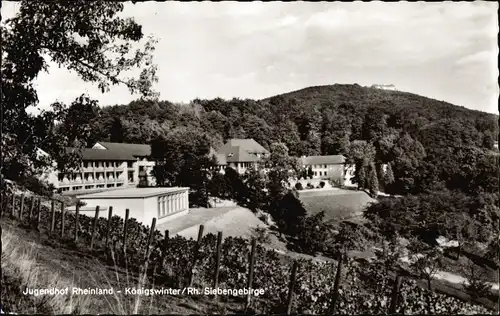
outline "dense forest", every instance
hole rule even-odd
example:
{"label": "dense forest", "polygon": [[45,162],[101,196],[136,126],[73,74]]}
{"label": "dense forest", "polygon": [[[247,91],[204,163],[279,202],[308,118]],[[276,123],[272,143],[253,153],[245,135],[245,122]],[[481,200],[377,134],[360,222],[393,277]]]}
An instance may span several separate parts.
{"label": "dense forest", "polygon": [[[232,99],[193,100],[190,104],[174,104],[167,101],[134,101],[126,105],[118,105],[100,108],[76,109],[77,117],[91,122],[90,136],[86,140],[89,145],[98,140],[138,143],[150,143],[155,139],[176,130],[185,129],[205,135],[215,149],[230,138],[253,138],[268,149],[272,143],[279,142],[287,145],[290,156],[343,154],[362,171],[362,166],[389,164],[395,180],[386,190],[401,194],[411,193],[416,194],[444,188],[457,189],[469,193],[476,191],[494,192],[498,189],[496,178],[497,165],[494,145],[498,132],[498,116],[457,106],[406,92],[389,91],[352,85],[336,85],[312,87],[262,100]],[[74,123],[69,121],[65,130],[69,131]]]}

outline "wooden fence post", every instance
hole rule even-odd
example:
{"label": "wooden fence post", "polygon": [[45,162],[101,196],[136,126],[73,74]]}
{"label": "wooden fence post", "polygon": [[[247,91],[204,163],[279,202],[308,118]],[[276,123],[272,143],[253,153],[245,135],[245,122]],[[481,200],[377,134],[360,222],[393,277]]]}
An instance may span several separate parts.
{"label": "wooden fence post", "polygon": [[95,214],[92,231],[92,234],[90,248],[92,251],[95,240],[95,236],[97,228],[97,225],[99,217],[99,206],[96,206]]}
{"label": "wooden fence post", "polygon": [[251,301],[251,296],[252,296],[250,292],[253,284],[253,279],[255,263],[255,257],[257,241],[255,237],[253,238],[252,239],[251,248],[249,266],[249,270],[247,284],[247,288],[249,291],[246,302],[245,311],[249,308]]}
{"label": "wooden fence post", "polygon": [[40,231],[41,213],[41,209],[42,210],[41,206],[42,200],[40,197],[38,200],[37,208],[37,212],[36,227],[37,230]]}
{"label": "wooden fence post", "polygon": [[149,259],[150,253],[150,248],[154,235],[155,232],[156,218],[153,218],[150,230],[150,235],[149,233],[148,241],[146,247],[145,257],[144,261],[146,265],[147,264]]}
{"label": "wooden fence post", "polygon": [[214,283],[213,287],[215,290],[218,286],[219,281],[220,263],[221,259],[222,241],[222,232],[218,232],[217,239],[216,252],[216,256],[215,261],[216,259],[216,265],[214,279]]}
{"label": "wooden fence post", "polygon": [[194,271],[198,257],[198,253],[201,243],[203,237],[204,225],[200,225],[199,227],[199,231],[197,241],[195,248],[195,252],[193,258],[193,260],[190,271],[189,272],[189,286],[190,288],[193,284],[194,278]]}
{"label": "wooden fence post", "polygon": [[296,281],[298,266],[298,262],[294,261],[291,274],[288,291],[287,311],[287,315],[290,315],[292,310],[294,294],[294,290]]}
{"label": "wooden fence post", "polygon": [[74,238],[75,244],[78,240],[79,222],[79,220],[80,204],[78,203],[76,204],[75,217],[75,225]]}
{"label": "wooden fence post", "polygon": [[15,210],[16,200],[16,196],[14,192],[12,195],[11,215],[13,218],[15,215]]}
{"label": "wooden fence post", "polygon": [[64,238],[65,220],[65,205],[64,201],[61,201],[61,234],[61,239]]}
{"label": "wooden fence post", "polygon": [[55,225],[55,202],[52,198],[51,203],[51,221],[50,232],[52,233],[54,231]]}
{"label": "wooden fence post", "polygon": [[127,242],[127,235],[128,225],[129,213],[129,209],[126,209],[125,220],[124,224],[123,241],[123,248],[124,258],[126,254]]}
{"label": "wooden fence post", "polygon": [[35,206],[35,196],[32,196],[30,203],[29,214],[29,216],[28,220],[30,224],[31,227],[32,218],[33,214],[33,210]]}
{"label": "wooden fence post", "polygon": [[342,268],[344,257],[341,253],[338,262],[338,264],[336,273],[335,278],[333,290],[333,297],[332,302],[330,308],[330,313],[334,314],[336,307],[336,306],[338,299],[339,289],[341,278]]}
{"label": "wooden fence post", "polygon": [[169,234],[169,230],[165,230],[164,241],[162,247],[162,253],[161,258],[160,265],[158,273],[161,274],[162,270],[163,270],[164,262],[166,257],[168,246]]}
{"label": "wooden fence post", "polygon": [[19,215],[19,219],[22,223],[23,215],[24,208],[25,202],[25,196],[23,193],[21,196],[21,203]]}
{"label": "wooden fence post", "polygon": [[204,229],[204,225],[200,225],[199,227],[199,231],[197,241],[198,245],[201,241],[203,236]]}
{"label": "wooden fence post", "polygon": [[111,228],[111,223],[113,208],[114,207],[110,206],[108,212],[108,220],[107,224],[106,239],[105,248],[107,249],[109,244],[109,240]]}
{"label": "wooden fence post", "polygon": [[389,314],[395,314],[397,311],[399,294],[400,290],[401,282],[401,275],[397,274],[399,275],[396,275],[395,281],[393,286],[391,302]]}

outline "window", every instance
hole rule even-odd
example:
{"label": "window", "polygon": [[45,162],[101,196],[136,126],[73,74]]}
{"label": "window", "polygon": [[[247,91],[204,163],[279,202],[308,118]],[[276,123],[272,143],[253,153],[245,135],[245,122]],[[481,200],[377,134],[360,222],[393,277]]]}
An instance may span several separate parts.
{"label": "window", "polygon": [[326,170],[327,166],[326,164],[322,166],[324,167],[322,168],[325,168]]}
{"label": "window", "polygon": [[314,172],[314,176],[317,176],[317,172],[315,170]]}
{"label": "window", "polygon": [[127,166],[128,168],[132,168],[133,166],[133,162],[129,162],[131,161],[127,162]]}
{"label": "window", "polygon": [[163,195],[165,196],[159,196],[158,199],[158,218],[161,218],[167,216],[168,214],[167,196]]}

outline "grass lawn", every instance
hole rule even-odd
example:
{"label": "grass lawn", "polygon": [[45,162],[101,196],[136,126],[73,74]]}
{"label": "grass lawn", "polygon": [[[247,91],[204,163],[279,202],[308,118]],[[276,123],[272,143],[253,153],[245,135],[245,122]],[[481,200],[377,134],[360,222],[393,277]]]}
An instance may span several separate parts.
{"label": "grass lawn", "polygon": [[325,212],[325,221],[330,222],[338,222],[361,214],[365,207],[370,203],[376,201],[366,193],[361,191],[355,191],[339,189],[334,190],[327,190],[323,191],[319,190],[310,192],[300,192],[300,199],[309,213],[313,215],[323,211]]}

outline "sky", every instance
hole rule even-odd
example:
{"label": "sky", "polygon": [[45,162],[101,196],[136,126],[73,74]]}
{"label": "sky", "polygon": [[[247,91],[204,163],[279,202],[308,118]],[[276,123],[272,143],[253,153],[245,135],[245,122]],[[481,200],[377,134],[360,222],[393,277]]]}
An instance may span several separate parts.
{"label": "sky", "polygon": [[[188,102],[196,98],[245,98],[260,99],[312,86],[356,83],[365,87],[374,84],[393,84],[399,90],[418,94],[485,112],[498,113],[498,4],[494,2],[393,2],[294,2],[247,2],[151,2],[126,4],[123,16],[132,17],[142,25],[145,35],[153,35],[159,40],[155,54],[155,62],[158,66],[159,81],[154,87],[160,94],[160,99],[175,102]],[[36,80],[41,109],[56,101],[69,103],[84,92],[104,105],[125,104],[137,98],[124,87],[116,87],[104,95],[95,86],[85,83],[75,74],[50,63],[49,73],[41,73]],[[14,15],[20,4],[5,1],[2,5],[2,17],[7,18]]]}

